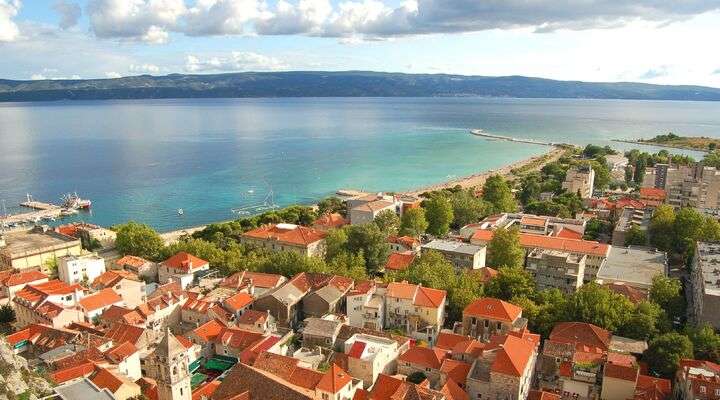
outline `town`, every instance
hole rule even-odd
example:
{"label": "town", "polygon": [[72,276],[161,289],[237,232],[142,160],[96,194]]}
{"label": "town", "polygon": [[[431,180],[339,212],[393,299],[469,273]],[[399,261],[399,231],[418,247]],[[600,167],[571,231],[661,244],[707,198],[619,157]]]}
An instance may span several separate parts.
{"label": "town", "polygon": [[720,399],[720,157],[711,152],[701,162],[663,150],[654,154],[633,150],[622,154],[610,148],[591,145],[583,148],[553,146],[553,155],[483,178],[482,184],[438,187],[422,193],[373,193],[344,190],[311,206],[293,206],[206,227],[187,235],[165,239],[148,226],[135,222],[109,227],[80,223],[3,230],[0,240],[0,397],[11,399],[284,400],[669,400]]}

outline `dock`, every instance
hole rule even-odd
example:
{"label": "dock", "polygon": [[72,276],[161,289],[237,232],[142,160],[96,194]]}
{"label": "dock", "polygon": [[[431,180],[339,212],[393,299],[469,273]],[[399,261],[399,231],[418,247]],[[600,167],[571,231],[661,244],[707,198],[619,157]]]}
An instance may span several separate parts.
{"label": "dock", "polygon": [[26,201],[19,203],[21,206],[34,210],[15,214],[0,215],[0,223],[3,225],[9,226],[17,224],[34,223],[44,220],[55,220],[71,213],[72,211],[64,209],[60,206],[51,203],[36,201],[29,195]]}
{"label": "dock", "polygon": [[21,202],[20,205],[24,207],[33,209],[38,210],[45,211],[50,210],[59,209],[62,207],[49,203],[48,203],[32,200],[28,200],[30,201]]}
{"label": "dock", "polygon": [[484,137],[494,139],[522,143],[550,146],[555,146],[560,145],[560,143],[546,142],[535,140],[534,139],[516,138],[505,136],[486,133],[480,129],[474,129],[469,132],[476,136]]}

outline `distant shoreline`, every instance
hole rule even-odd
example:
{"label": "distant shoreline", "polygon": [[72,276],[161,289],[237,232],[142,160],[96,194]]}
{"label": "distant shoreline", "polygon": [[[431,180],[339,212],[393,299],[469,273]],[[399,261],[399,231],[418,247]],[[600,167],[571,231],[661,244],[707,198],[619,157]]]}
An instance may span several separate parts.
{"label": "distant shoreline", "polygon": [[685,146],[668,144],[652,142],[640,140],[612,139],[613,143],[614,142],[626,143],[631,144],[649,146],[668,148],[675,149],[683,150],[694,151],[705,153],[709,153],[709,150],[697,148],[689,146]]}

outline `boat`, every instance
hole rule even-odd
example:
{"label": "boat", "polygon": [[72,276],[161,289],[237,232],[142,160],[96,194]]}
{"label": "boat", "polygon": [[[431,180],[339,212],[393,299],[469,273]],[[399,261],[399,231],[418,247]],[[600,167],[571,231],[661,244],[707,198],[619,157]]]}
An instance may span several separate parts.
{"label": "boat", "polygon": [[93,203],[87,199],[83,199],[76,193],[68,193],[62,197],[63,203],[63,207],[67,209],[89,209]]}
{"label": "boat", "polygon": [[184,210],[181,208],[180,207],[177,211],[178,215],[182,216],[183,214],[184,216]]}

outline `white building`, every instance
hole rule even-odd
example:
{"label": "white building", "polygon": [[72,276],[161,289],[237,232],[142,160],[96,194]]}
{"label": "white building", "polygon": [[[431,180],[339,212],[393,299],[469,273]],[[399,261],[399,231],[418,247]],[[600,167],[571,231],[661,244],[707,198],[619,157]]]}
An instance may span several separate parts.
{"label": "white building", "polygon": [[170,281],[179,281],[183,289],[187,288],[194,282],[196,273],[209,269],[209,263],[206,261],[185,252],[180,252],[161,263],[158,268],[158,276],[160,284],[164,284]]}
{"label": "white building", "polygon": [[354,334],[345,343],[344,353],[348,356],[348,371],[352,376],[362,380],[365,388],[372,386],[380,373],[391,375],[395,374],[397,367],[397,358],[399,355],[398,343],[394,340],[376,336],[364,334]]}
{"label": "white building", "polygon": [[463,242],[452,240],[444,240],[438,239],[421,246],[421,253],[431,250],[440,252],[447,260],[453,264],[456,269],[477,269],[485,267],[486,253],[486,246],[470,244]]}
{"label": "white building", "polygon": [[352,326],[377,330],[382,330],[384,326],[385,310],[385,300],[384,295],[385,289],[377,286],[374,282],[369,281],[357,283],[354,289],[348,292],[346,296],[346,314],[348,318],[348,324]]}
{"label": "white building", "polygon": [[105,260],[101,257],[95,254],[86,254],[78,256],[72,255],[59,258],[58,267],[58,278],[63,281],[69,284],[73,284],[83,282],[93,282],[95,279],[106,271]]}
{"label": "white building", "polygon": [[566,190],[569,193],[575,193],[579,192],[581,198],[591,198],[594,190],[594,181],[595,175],[594,170],[588,166],[581,168],[573,168],[567,171],[565,180],[562,184],[562,188]]}

